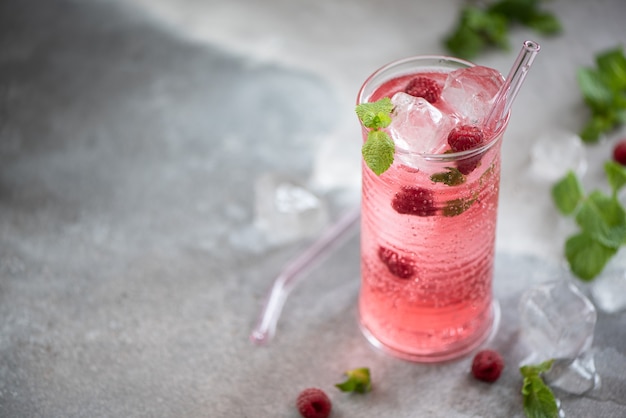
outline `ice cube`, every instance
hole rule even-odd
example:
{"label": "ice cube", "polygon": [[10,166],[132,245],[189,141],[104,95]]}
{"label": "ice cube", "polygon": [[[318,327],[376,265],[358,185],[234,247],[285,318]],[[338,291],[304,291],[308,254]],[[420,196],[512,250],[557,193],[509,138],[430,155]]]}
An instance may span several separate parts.
{"label": "ice cube", "polygon": [[596,305],[601,311],[612,314],[626,309],[626,249],[622,249],[607,265],[604,270],[590,285],[592,297]]}
{"label": "ice cube", "polygon": [[267,174],[260,177],[256,183],[256,207],[255,226],[265,233],[269,244],[280,245],[313,236],[326,226],[328,219],[328,212],[325,202],[313,192],[293,179],[273,174]]}
{"label": "ice cube", "polygon": [[597,314],[595,307],[581,292],[574,284],[567,280],[560,280],[554,282],[538,285],[526,291],[521,297],[519,307],[522,337],[529,347],[537,354],[537,358],[542,361],[549,359],[574,359],[590,348],[593,340]]}
{"label": "ice cube", "polygon": [[442,99],[452,107],[457,115],[463,123],[472,124],[481,124],[484,120],[491,108],[493,100],[504,80],[499,72],[491,68],[480,66],[473,66],[475,67],[463,68],[449,73],[444,84],[441,95]]}
{"label": "ice cube", "polygon": [[562,131],[553,131],[541,135],[533,145],[531,149],[530,162],[530,166],[529,170],[531,175],[538,180],[546,181],[551,183],[555,182],[565,175],[568,170],[572,170],[579,176],[584,175],[587,169],[587,163],[585,146],[579,136],[573,133]]}
{"label": "ice cube", "polygon": [[599,382],[591,349],[597,317],[595,307],[574,284],[566,280],[562,280],[536,286],[528,290],[522,295],[519,306],[522,339],[532,352],[521,364],[535,364],[551,359],[555,360],[551,370],[544,377],[549,385],[574,394],[582,394],[594,388]]}
{"label": "ice cube", "polygon": [[549,371],[544,374],[544,380],[550,387],[557,388],[570,394],[581,395],[600,385],[600,378],[596,370],[593,350],[588,350],[573,360],[569,359],[560,359],[555,361]]}
{"label": "ice cube", "polygon": [[412,96],[403,92],[398,92],[392,98],[392,102],[395,106],[391,124],[388,129],[398,149],[420,154],[431,154],[440,153],[445,146],[445,138],[454,125],[454,121],[449,118],[438,109],[423,98]]}

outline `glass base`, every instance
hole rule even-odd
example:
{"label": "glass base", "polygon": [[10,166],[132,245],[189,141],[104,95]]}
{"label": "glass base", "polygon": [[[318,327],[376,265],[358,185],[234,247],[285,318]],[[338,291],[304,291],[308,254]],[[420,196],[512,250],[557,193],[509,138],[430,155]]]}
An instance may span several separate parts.
{"label": "glass base", "polygon": [[414,362],[425,363],[434,363],[452,360],[464,356],[482,344],[491,340],[495,335],[499,326],[501,314],[499,302],[494,299],[492,303],[491,312],[491,323],[486,327],[482,333],[473,335],[471,339],[461,341],[443,350],[435,352],[409,352],[401,351],[389,346],[378,339],[359,321],[361,331],[370,344],[384,352],[395,357]]}

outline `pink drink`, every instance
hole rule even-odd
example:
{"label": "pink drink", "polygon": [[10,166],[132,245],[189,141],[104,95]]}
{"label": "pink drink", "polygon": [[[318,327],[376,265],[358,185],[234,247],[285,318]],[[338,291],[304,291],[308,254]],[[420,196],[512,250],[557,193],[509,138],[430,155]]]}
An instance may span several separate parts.
{"label": "pink drink", "polygon": [[[359,304],[361,327],[369,342],[397,356],[415,361],[432,362],[454,358],[467,353],[484,341],[490,333],[494,318],[492,306],[492,282],[500,168],[500,139],[504,128],[494,134],[484,129],[485,139],[477,149],[452,153],[446,139],[450,128],[460,124],[469,124],[464,115],[457,114],[438,136],[437,144],[430,144],[426,154],[401,149],[396,141],[396,153],[393,165],[379,177],[363,163],[362,196],[361,257],[362,281]],[[447,72],[470,66],[467,62],[445,57],[418,57],[388,65],[372,75],[364,85],[359,95],[359,103],[372,102],[402,90],[416,74],[425,75],[443,85]],[[446,116],[457,111],[450,104],[441,98],[432,104]],[[484,85],[491,92],[478,100],[489,101],[494,86]]]}

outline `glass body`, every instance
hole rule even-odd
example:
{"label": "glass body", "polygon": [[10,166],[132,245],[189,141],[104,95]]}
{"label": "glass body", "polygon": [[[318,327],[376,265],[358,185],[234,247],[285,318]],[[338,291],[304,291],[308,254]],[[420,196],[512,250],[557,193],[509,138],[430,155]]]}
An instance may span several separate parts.
{"label": "glass body", "polygon": [[[397,148],[393,165],[379,177],[362,163],[361,288],[359,298],[360,328],[371,343],[394,355],[413,361],[428,362],[448,360],[466,354],[484,341],[490,333],[494,320],[492,284],[500,170],[500,139],[507,124],[505,120],[499,132],[491,133],[480,148],[456,153],[422,154]],[[474,64],[448,57],[426,56],[406,59],[385,66],[369,77],[359,92],[358,103],[372,102],[386,96],[391,97],[407,77],[426,73],[435,76]],[[418,206],[422,200],[428,205],[411,213],[398,209],[398,198],[407,197],[407,189]],[[475,167],[459,181],[441,181],[443,173],[456,173],[468,164]],[[367,139],[367,130],[363,128],[363,141]]]}

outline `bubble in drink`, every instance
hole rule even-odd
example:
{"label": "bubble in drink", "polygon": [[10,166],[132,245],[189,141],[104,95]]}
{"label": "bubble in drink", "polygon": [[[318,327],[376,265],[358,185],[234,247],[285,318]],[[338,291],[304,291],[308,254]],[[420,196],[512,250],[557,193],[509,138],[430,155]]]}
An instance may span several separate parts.
{"label": "bubble in drink", "polygon": [[443,87],[441,97],[446,102],[454,109],[455,114],[459,116],[463,123],[472,124],[481,124],[489,113],[493,104],[493,100],[504,80],[499,72],[491,68],[480,66],[474,66],[453,71],[447,77]]}
{"label": "bubble in drink", "polygon": [[454,126],[454,122],[434,106],[422,97],[415,97],[403,92],[398,92],[391,99],[395,107],[392,117],[392,122],[389,127],[389,131],[397,147],[407,151],[423,154],[432,154],[441,153],[445,144],[444,138]]}

